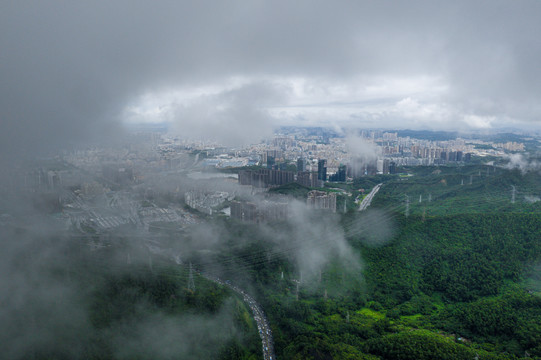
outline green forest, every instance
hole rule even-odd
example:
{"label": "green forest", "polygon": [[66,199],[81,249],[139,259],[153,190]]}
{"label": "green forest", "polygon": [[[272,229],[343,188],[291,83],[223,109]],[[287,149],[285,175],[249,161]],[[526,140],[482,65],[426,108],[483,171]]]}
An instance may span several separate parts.
{"label": "green forest", "polygon": [[[245,257],[246,248],[258,251],[273,246],[261,238],[223,257],[244,259],[243,265],[256,287],[260,299],[269,316],[275,339],[277,358],[282,359],[472,359],[511,359],[530,356],[541,357],[541,303],[538,265],[541,259],[541,213],[505,213],[500,214],[470,214],[441,216],[424,219],[420,216],[396,217],[400,231],[390,242],[381,246],[366,246],[360,234],[349,239],[364,261],[364,269],[358,274],[352,274],[338,264],[329,265],[318,284],[301,289],[297,301],[294,282],[278,278],[279,271],[295,271],[285,257],[281,261],[259,262],[257,257]],[[350,212],[352,218],[361,215]],[[322,294],[329,289],[327,298]],[[254,259],[253,265],[246,259]]]}
{"label": "green forest", "polygon": [[[541,193],[537,174],[479,166],[458,168],[424,168],[408,177],[388,177],[372,207],[387,219],[380,224],[374,219],[374,227],[385,226],[391,221],[395,229],[391,239],[383,243],[374,242],[370,234],[361,230],[349,231],[367,215],[351,210],[340,218],[349,243],[356,251],[363,264],[362,270],[353,272],[336,259],[325,267],[318,282],[302,284],[298,293],[295,289],[296,269],[287,253],[272,250],[276,247],[268,233],[259,233],[258,227],[231,222],[223,226],[231,238],[225,242],[216,261],[231,264],[229,276],[239,283],[254,284],[254,291],[268,313],[275,340],[277,359],[496,359],[541,358],[541,214],[538,202],[524,201],[527,196]],[[405,213],[404,195],[410,194],[409,214]],[[382,178],[364,179],[364,186],[378,183]],[[274,255],[271,261],[261,261],[269,253]],[[517,189],[513,203],[511,184]],[[285,229],[287,224],[272,224],[277,228]],[[243,268],[242,275],[234,269]]]}
{"label": "green forest", "polygon": [[[414,169],[409,175],[367,178],[341,186],[352,194],[361,187],[367,191],[377,183],[385,183],[368,211],[360,212],[351,205],[344,214],[313,212],[297,223],[285,221],[265,224],[250,224],[224,217],[215,217],[186,231],[154,235],[183,252],[183,264],[179,265],[166,258],[135,247],[129,233],[110,237],[105,246],[90,250],[84,242],[99,242],[89,234],[77,247],[71,240],[61,252],[66,256],[42,269],[58,282],[77,289],[85,322],[56,337],[54,341],[29,347],[22,358],[37,359],[256,359],[262,358],[261,341],[249,308],[238,294],[206,279],[197,271],[193,273],[194,287],[189,282],[189,263],[207,274],[215,274],[249,292],[261,305],[268,317],[273,334],[277,359],[500,359],[541,358],[541,213],[538,201],[525,201],[541,192],[537,174],[484,167]],[[329,261],[320,263],[314,272],[302,274],[300,265],[311,250],[325,254]],[[335,226],[324,236],[342,238],[349,249],[346,255],[329,246],[325,238],[317,240],[317,231],[327,231],[327,226]],[[33,316],[22,310],[20,324],[36,324],[49,308],[37,306],[41,311]],[[20,254],[21,267],[35,262],[34,255]],[[294,186],[289,188],[295,195],[308,190]],[[411,197],[409,204],[404,203],[405,194]],[[353,267],[345,257],[360,265]],[[279,190],[287,195],[288,187]]]}

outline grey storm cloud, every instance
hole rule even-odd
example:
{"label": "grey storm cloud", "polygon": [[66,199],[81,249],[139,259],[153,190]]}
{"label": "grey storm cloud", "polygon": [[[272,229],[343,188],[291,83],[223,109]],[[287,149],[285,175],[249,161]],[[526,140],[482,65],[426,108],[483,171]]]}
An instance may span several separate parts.
{"label": "grey storm cloud", "polygon": [[[32,2],[6,1],[0,7],[0,107],[2,156],[13,156],[24,151],[41,150],[92,137],[100,137],[120,132],[123,109],[141,94],[179,86],[194,87],[210,83],[223,85],[233,76],[242,76],[252,79],[275,77],[297,77],[349,84],[368,78],[418,77],[429,76],[440,79],[447,90],[434,99],[427,100],[432,89],[427,88],[419,101],[453,108],[450,116],[466,115],[493,117],[496,125],[523,121],[536,124],[541,109],[537,102],[541,95],[541,70],[537,63],[541,53],[541,45],[539,41],[541,5],[538,1],[470,1],[447,2],[439,1],[285,2],[221,2],[217,1],[181,2],[116,1],[106,2]],[[286,100],[273,100],[275,106],[288,105]],[[451,119],[443,117],[444,125],[452,127]],[[240,105],[239,111],[254,109]],[[405,119],[401,127],[408,127]]]}
{"label": "grey storm cloud", "polygon": [[266,83],[254,83],[245,85],[239,88],[210,95],[202,95],[187,104],[173,103],[164,116],[172,123],[172,131],[182,136],[193,138],[215,140],[226,145],[246,145],[258,142],[263,139],[272,136],[272,129],[273,117],[265,108],[265,104],[282,99],[288,90]]}

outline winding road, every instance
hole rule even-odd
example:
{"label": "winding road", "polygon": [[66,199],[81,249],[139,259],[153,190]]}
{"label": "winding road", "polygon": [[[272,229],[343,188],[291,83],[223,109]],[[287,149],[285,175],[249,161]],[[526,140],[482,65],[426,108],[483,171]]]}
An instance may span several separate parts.
{"label": "winding road", "polygon": [[[244,301],[250,308],[257,325],[259,334],[262,342],[262,351],[264,360],[271,360],[275,359],[272,332],[270,328],[269,323],[260,305],[256,302],[254,298],[249,295],[245,291],[228,281],[225,281],[215,276],[196,271],[200,275],[208,280],[231,289],[243,297]],[[366,197],[362,201],[359,207],[359,211],[363,211],[370,206],[372,199],[379,190],[382,185],[382,183],[376,185]]]}
{"label": "winding road", "polygon": [[262,341],[263,360],[271,360],[275,359],[272,333],[267,319],[260,305],[255,301],[256,300],[243,290],[227,281],[223,281],[217,277],[199,272],[200,275],[208,280],[229,288],[242,296],[244,301],[250,308],[257,325],[260,337]]}

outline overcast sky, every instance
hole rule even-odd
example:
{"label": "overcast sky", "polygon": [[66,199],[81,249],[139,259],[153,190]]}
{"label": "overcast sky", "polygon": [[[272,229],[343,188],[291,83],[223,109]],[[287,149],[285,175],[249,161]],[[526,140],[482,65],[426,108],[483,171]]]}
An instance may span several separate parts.
{"label": "overcast sky", "polygon": [[265,135],[276,125],[285,124],[459,130],[511,127],[540,129],[541,125],[541,1],[191,1],[129,1],[2,1],[0,8],[0,149],[4,154],[17,148],[37,149],[95,136],[115,134],[125,122],[171,122],[178,131],[198,135],[210,128],[213,135],[233,136],[240,131],[249,136]]}

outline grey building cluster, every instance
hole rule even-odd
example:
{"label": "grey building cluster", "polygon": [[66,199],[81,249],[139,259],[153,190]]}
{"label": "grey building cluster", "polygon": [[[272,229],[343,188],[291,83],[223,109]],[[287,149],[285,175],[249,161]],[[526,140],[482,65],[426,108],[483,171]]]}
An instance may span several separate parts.
{"label": "grey building cluster", "polygon": [[203,191],[193,190],[185,193],[185,202],[188,206],[205,214],[212,215],[214,211],[214,209],[224,203],[229,198],[229,194],[226,192],[207,192]]}
{"label": "grey building cluster", "polygon": [[72,177],[71,175],[72,171],[64,170],[48,170],[41,168],[37,168],[26,172],[22,175],[15,177],[14,184],[18,187],[20,186],[27,191],[31,192],[53,190],[68,186],[79,185],[83,182],[83,178],[78,176],[77,181],[71,181]]}
{"label": "grey building cluster", "polygon": [[278,186],[294,182],[295,180],[295,173],[291,171],[278,170],[274,169],[262,169],[258,170],[243,170],[239,171],[239,184],[244,185],[251,185],[258,188],[264,188],[274,186]]}
{"label": "grey building cluster", "polygon": [[347,166],[346,170],[349,177],[356,178],[366,176],[372,176],[378,174],[395,174],[397,164],[390,159],[385,158],[383,159],[374,159],[369,161],[362,159],[353,159],[349,166]]}
{"label": "grey building cluster", "polygon": [[318,173],[316,172],[304,171],[297,173],[297,177],[296,182],[300,184],[301,185],[308,187],[318,187],[322,186],[321,182],[318,179]]}
{"label": "grey building cluster", "polygon": [[277,202],[264,200],[264,201],[258,203],[243,201],[233,201],[231,204],[231,217],[243,221],[253,223],[258,223],[283,220],[287,219],[288,215],[288,202]]}
{"label": "grey building cluster", "polygon": [[308,207],[315,209],[327,209],[333,211],[331,212],[336,212],[336,203],[337,197],[335,193],[329,193],[322,191],[313,190],[308,193],[307,199],[307,203]]}
{"label": "grey building cluster", "polygon": [[346,182],[347,168],[347,167],[348,166],[341,164],[338,169],[338,171],[334,174],[329,176],[329,181],[332,182]]}
{"label": "grey building cluster", "polygon": [[120,185],[124,185],[132,183],[134,179],[133,169],[130,167],[114,164],[102,165],[102,177],[110,183]]}
{"label": "grey building cluster", "polygon": [[284,157],[284,152],[281,150],[266,150],[262,155],[262,163],[267,164],[268,167],[272,167],[277,161],[283,161]]}

